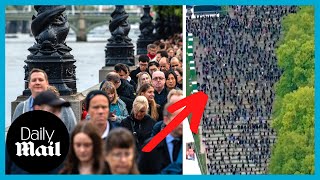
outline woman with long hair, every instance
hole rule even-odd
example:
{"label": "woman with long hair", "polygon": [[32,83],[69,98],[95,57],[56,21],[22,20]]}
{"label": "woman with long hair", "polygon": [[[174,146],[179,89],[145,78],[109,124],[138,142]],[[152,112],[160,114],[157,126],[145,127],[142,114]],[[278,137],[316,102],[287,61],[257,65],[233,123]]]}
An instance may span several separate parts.
{"label": "woman with long hair", "polygon": [[107,136],[105,146],[105,160],[107,163],[107,171],[111,174],[139,174],[139,173],[136,160],[136,150],[135,139],[131,132],[128,130],[124,128],[119,127],[112,130],[111,130],[109,135]]}
{"label": "woman with long hair", "polygon": [[173,71],[176,73],[177,79],[177,87],[182,90],[183,88],[183,73],[182,68],[178,67],[175,67],[177,68]]}
{"label": "woman with long hair", "polygon": [[108,95],[109,101],[110,102],[109,109],[110,114],[109,116],[109,120],[113,121],[111,122],[117,122],[115,123],[120,124],[122,120],[126,118],[128,116],[128,112],[126,106],[126,105],[119,97],[116,90],[116,89],[112,82],[106,81],[103,85],[101,89],[103,91]]}
{"label": "woman with long hair", "polygon": [[139,72],[141,73],[137,74],[138,79],[137,83],[138,81],[137,86],[137,92],[143,84],[150,84],[151,82],[151,77],[149,73],[147,72]]}
{"label": "woman with long hair", "polygon": [[99,134],[97,133],[98,131],[90,122],[86,121],[82,121],[77,124],[71,135],[71,139],[69,153],[66,159],[64,167],[59,173],[66,174],[100,174],[104,173],[104,168],[105,168],[103,159],[102,140]]}
{"label": "woman with long hair", "polygon": [[163,119],[159,118],[159,115],[162,115],[160,108],[161,107],[157,104],[156,103],[154,97],[154,87],[150,84],[143,84],[138,91],[137,95],[141,96],[145,96],[147,98],[149,105],[149,110],[148,114],[152,117],[151,118],[157,121]]}

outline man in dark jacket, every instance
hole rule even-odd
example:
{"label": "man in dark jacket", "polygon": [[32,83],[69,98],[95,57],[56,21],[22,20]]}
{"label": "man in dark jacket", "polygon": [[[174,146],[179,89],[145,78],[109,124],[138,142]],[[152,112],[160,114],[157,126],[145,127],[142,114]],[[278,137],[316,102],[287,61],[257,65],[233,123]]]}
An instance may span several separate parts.
{"label": "man in dark jacket", "polygon": [[87,110],[89,115],[90,115],[90,120],[95,127],[96,125],[96,127],[101,138],[105,140],[109,133],[115,126],[108,120],[109,114],[109,102],[108,95],[103,91],[97,90],[93,90],[88,93],[85,99],[86,109]]}
{"label": "man in dark jacket", "polygon": [[134,88],[135,90],[137,85],[136,84],[131,78],[129,74],[130,74],[130,71],[129,66],[121,63],[119,63],[115,65],[114,68],[115,72],[118,73],[121,79],[124,79],[128,81],[130,85],[132,85]]}
{"label": "man in dark jacket", "polygon": [[140,55],[138,60],[139,62],[139,67],[136,69],[132,71],[131,70],[130,76],[133,81],[137,84],[137,79],[138,81],[137,75],[138,73],[143,72],[148,72],[148,69],[147,69],[149,61],[150,61],[148,56],[146,55]]}
{"label": "man in dark jacket", "polygon": [[[141,174],[160,174],[162,170],[169,166],[172,163],[176,162],[178,157],[179,157],[179,153],[182,153],[181,149],[182,147],[182,132],[183,134],[182,127],[182,121],[180,125],[179,125],[162,140],[151,152],[142,152],[138,163]],[[171,104],[166,104],[164,109],[164,118],[163,122],[167,125],[168,124],[180,113],[182,109],[176,111],[172,114],[166,110]],[[181,168],[181,174],[182,172],[182,164],[178,164]],[[148,139],[145,144],[149,142],[152,139]]]}
{"label": "man in dark jacket", "polygon": [[121,79],[120,78],[119,74],[115,72],[109,72],[106,77],[106,81],[109,81],[113,83],[116,88],[117,93],[121,100],[125,102],[128,112],[130,113],[132,109],[132,105],[135,98],[135,91],[132,85],[129,84],[127,80]]}

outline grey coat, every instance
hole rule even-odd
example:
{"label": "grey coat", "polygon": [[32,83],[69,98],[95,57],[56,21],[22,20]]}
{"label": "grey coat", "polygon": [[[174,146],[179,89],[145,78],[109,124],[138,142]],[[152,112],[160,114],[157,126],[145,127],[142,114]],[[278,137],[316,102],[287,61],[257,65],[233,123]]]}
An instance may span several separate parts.
{"label": "grey coat", "polygon": [[[61,112],[61,118],[67,129],[70,135],[73,130],[77,122],[75,115],[71,107],[62,107]],[[12,122],[18,117],[22,114],[31,110],[29,106],[30,102],[32,97],[30,96],[28,99],[18,104],[15,110],[12,118]]]}

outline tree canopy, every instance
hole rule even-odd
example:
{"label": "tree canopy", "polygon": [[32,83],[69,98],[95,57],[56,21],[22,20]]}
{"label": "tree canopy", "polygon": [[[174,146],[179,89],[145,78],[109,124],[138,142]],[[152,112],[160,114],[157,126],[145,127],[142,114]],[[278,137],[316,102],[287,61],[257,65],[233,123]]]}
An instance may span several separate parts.
{"label": "tree canopy", "polygon": [[310,6],[302,6],[296,14],[290,14],[282,20],[283,36],[278,45],[276,52],[279,67],[284,71],[276,86],[276,96],[274,109],[272,126],[277,131],[277,141],[273,147],[271,159],[269,167],[269,173],[274,174],[314,174],[315,170],[314,164],[315,160],[314,147],[314,70],[315,66],[314,43],[314,7]]}

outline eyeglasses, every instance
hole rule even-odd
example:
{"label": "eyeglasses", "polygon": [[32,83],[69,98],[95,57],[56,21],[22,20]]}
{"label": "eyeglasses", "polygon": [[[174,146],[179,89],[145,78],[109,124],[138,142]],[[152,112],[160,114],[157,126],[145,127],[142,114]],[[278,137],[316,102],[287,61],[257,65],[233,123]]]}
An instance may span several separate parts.
{"label": "eyeglasses", "polygon": [[148,66],[148,63],[139,62],[139,65],[142,66]]}
{"label": "eyeglasses", "polygon": [[160,77],[155,77],[151,79],[155,81],[161,80],[164,80],[166,78]]}

